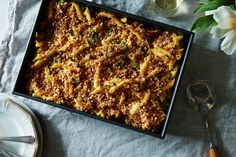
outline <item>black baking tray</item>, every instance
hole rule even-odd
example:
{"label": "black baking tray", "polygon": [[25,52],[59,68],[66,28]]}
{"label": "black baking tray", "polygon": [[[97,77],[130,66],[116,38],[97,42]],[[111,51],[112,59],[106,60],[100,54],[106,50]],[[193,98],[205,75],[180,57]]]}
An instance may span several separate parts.
{"label": "black baking tray", "polygon": [[81,5],[85,5],[95,10],[102,10],[107,11],[113,13],[118,16],[127,17],[133,20],[138,21],[146,25],[152,26],[156,26],[162,29],[165,29],[177,31],[183,33],[184,54],[179,62],[180,67],[173,91],[173,93],[166,111],[166,117],[164,121],[158,131],[154,132],[147,131],[136,128],[116,121],[110,120],[93,115],[70,108],[66,106],[55,104],[55,103],[38,98],[30,96],[26,91],[24,81],[25,83],[25,76],[27,72],[27,66],[30,58],[32,60],[32,53],[34,50],[34,40],[35,34],[38,28],[41,18],[45,12],[48,4],[48,0],[42,0],[40,6],[36,21],[32,30],[29,41],[28,40],[27,46],[24,57],[17,79],[12,93],[30,99],[31,99],[53,106],[61,108],[66,110],[97,119],[103,121],[136,131],[163,139],[165,136],[168,124],[175,102],[175,98],[182,78],[185,65],[194,37],[194,33],[189,31],[159,22],[148,19],[128,13],[121,11],[105,6],[101,5],[91,2],[80,0],[73,0]]}

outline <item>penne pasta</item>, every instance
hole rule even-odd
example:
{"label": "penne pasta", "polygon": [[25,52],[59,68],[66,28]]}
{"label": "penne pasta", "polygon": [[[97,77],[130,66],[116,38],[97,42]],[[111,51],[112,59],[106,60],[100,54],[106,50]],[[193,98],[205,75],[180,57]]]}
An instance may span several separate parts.
{"label": "penne pasta", "polygon": [[92,20],[89,9],[88,8],[87,6],[86,9],[84,13],[85,16],[89,24],[93,23],[92,22]]}
{"label": "penne pasta", "polygon": [[27,91],[30,95],[54,102],[59,104],[68,106],[77,110],[110,119],[114,119],[141,129],[152,131],[157,131],[165,117],[165,107],[169,98],[177,76],[179,67],[177,61],[181,59],[183,53],[182,40],[183,36],[178,32],[166,30],[155,27],[146,26],[139,22],[126,17],[118,16],[105,11],[95,10],[91,11],[90,7],[73,2],[58,3],[51,1],[45,14],[42,25],[35,36],[34,58],[29,61],[29,67],[27,70]]}

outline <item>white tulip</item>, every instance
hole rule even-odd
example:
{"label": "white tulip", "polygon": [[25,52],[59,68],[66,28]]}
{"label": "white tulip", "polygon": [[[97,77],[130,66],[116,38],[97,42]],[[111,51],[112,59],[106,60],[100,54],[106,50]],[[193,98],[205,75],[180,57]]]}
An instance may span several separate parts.
{"label": "white tulip", "polygon": [[231,55],[236,51],[236,11],[232,10],[230,7],[226,6],[222,6],[218,8],[213,12],[213,17],[217,24],[218,25],[214,26],[210,32],[212,34],[212,38],[216,39],[219,38],[224,38],[223,42],[221,44],[221,50],[225,52],[226,54]]}

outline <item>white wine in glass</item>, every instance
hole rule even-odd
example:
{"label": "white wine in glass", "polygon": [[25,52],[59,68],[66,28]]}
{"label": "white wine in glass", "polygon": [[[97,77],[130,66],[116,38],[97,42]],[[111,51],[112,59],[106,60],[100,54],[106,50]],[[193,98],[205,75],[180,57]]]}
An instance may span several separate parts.
{"label": "white wine in glass", "polygon": [[177,11],[179,6],[183,3],[184,0],[153,0],[154,3],[156,7],[157,11],[160,16],[169,17],[174,16]]}

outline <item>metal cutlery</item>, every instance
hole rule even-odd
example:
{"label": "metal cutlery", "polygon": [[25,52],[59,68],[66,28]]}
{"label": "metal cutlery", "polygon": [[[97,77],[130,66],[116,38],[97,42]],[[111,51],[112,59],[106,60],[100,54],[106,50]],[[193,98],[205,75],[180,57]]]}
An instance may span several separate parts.
{"label": "metal cutlery", "polygon": [[6,141],[17,142],[31,144],[35,143],[35,138],[32,136],[18,136],[16,137],[0,137],[0,141]]}
{"label": "metal cutlery", "polygon": [[23,157],[21,156],[6,148],[5,146],[1,145],[0,146],[0,157]]}

